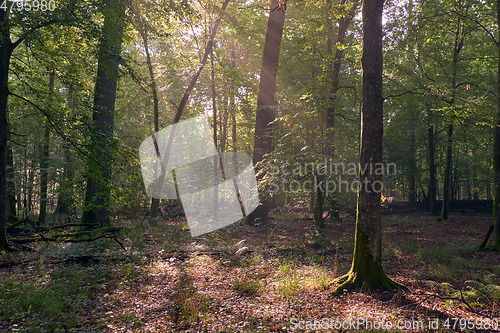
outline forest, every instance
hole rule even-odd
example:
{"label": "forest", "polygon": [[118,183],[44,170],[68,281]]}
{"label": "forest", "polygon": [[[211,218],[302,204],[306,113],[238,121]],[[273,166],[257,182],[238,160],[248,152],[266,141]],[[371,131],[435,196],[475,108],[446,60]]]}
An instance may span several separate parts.
{"label": "forest", "polygon": [[0,0],[0,332],[500,332],[500,13],[499,0]]}

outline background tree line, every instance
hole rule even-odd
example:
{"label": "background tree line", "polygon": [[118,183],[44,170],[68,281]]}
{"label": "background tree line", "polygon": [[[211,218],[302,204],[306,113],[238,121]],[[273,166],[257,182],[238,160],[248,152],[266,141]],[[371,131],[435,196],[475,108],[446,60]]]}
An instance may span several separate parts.
{"label": "background tree line", "polygon": [[[339,193],[326,197],[322,192],[266,193],[266,185],[275,180],[266,172],[272,161],[285,170],[296,162],[320,164],[326,157],[337,163],[358,162],[362,100],[362,2],[345,0],[248,2],[240,1],[60,1],[53,12],[1,11],[0,160],[0,248],[8,248],[5,228],[23,219],[44,226],[48,216],[71,217],[79,220],[90,229],[109,225],[114,212],[152,206],[142,187],[137,152],[140,142],[155,131],[176,121],[203,113],[210,115],[218,151],[243,151],[254,156],[264,204],[248,220],[266,219],[268,211],[275,205],[289,201],[312,205],[319,230],[324,226],[323,210],[337,211],[356,202],[356,193]],[[492,158],[497,102],[498,32],[495,2],[466,0],[440,2],[410,0],[385,2],[383,20],[383,129],[383,161],[398,164],[398,174],[385,178],[387,193],[402,201],[429,200],[431,212],[437,213],[441,199],[441,219],[447,219],[450,199],[492,199],[495,195]],[[325,176],[312,173],[300,177],[318,179]],[[153,201],[152,215],[157,213],[159,202]]]}

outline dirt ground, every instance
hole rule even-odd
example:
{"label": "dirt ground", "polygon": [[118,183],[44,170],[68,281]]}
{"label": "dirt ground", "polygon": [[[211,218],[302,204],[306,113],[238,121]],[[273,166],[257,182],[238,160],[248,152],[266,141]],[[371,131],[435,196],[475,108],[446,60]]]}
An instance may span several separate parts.
{"label": "dirt ground", "polygon": [[383,265],[388,276],[409,287],[409,292],[355,292],[332,295],[336,285],[334,279],[347,272],[352,259],[355,218],[351,215],[342,215],[336,219],[328,219],[324,237],[320,239],[312,225],[311,215],[304,211],[292,212],[283,210],[275,214],[268,226],[249,226],[237,224],[198,238],[191,238],[183,222],[140,218],[116,221],[116,224],[125,225],[124,250],[112,242],[96,242],[92,244],[36,244],[36,251],[2,255],[1,260],[11,263],[0,268],[0,330],[7,332],[235,332],[359,332],[490,332],[500,328],[500,255],[494,252],[477,250],[492,222],[492,217],[471,212],[451,214],[450,221],[442,222],[422,211],[385,212],[383,218]]}

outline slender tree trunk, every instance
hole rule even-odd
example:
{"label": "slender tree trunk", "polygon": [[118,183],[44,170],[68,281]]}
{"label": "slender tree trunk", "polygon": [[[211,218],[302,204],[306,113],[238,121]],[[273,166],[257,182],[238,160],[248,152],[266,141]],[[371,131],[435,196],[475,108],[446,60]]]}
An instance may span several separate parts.
{"label": "slender tree trunk", "polygon": [[431,114],[431,110],[429,106],[427,106],[427,114],[429,119],[428,128],[427,126],[428,134],[428,159],[429,175],[428,194],[430,205],[430,213],[434,215],[438,214],[437,213],[436,198],[436,176],[435,155],[434,130],[434,126],[431,122],[430,118]]}
{"label": "slender tree trunk", "polygon": [[450,196],[450,184],[452,168],[452,155],[453,133],[453,124],[451,120],[448,125],[447,140],[447,146],[445,167],[444,171],[443,192],[443,198],[441,214],[441,220],[447,220],[448,216]]}
{"label": "slender tree trunk", "polygon": [[[326,133],[327,142],[325,147],[325,151],[328,156],[334,156],[335,148],[335,132],[334,128],[335,124],[335,106],[337,101],[337,97],[340,86],[340,72],[342,60],[344,56],[344,51],[345,37],[349,26],[357,11],[359,5],[359,1],[355,0],[348,11],[341,16],[338,20],[338,27],[334,59],[329,68],[330,83],[331,81],[329,103],[327,108]],[[327,41],[327,54],[333,55],[333,24],[329,15],[327,21],[329,29],[329,35]],[[329,8],[329,14],[332,12],[331,7],[331,0],[327,0],[327,4]],[[339,5],[343,6],[346,2],[346,0],[340,0]]]}
{"label": "slender tree trunk", "polygon": [[227,96],[224,105],[224,111],[222,115],[222,135],[220,139],[221,145],[221,152],[225,152],[226,150],[228,130],[228,124],[229,100],[229,96]]}
{"label": "slender tree trunk", "polygon": [[[157,86],[152,62],[149,48],[148,35],[142,15],[137,8],[133,8],[136,12],[137,18],[138,29],[143,41],[150,78],[150,83],[152,92],[153,102],[153,115],[154,129],[155,133],[159,131],[159,102],[157,90]],[[151,218],[157,217],[159,210],[160,203],[160,199],[156,198],[152,198],[151,202],[150,213]]]}
{"label": "slender tree trunk", "polygon": [[218,142],[217,119],[218,115],[217,108],[217,97],[215,85],[215,79],[214,60],[213,45],[212,43],[212,48],[210,53],[211,69],[211,97],[212,101],[213,123],[214,132],[213,136],[214,142],[216,149],[219,147]]}
{"label": "slender tree trunk", "polygon": [[118,74],[119,58],[121,51],[125,10],[125,2],[120,0],[113,0],[105,3],[103,10],[105,16],[102,31],[102,37],[99,48],[98,59],[98,65],[94,96],[93,121],[94,131],[90,148],[84,212],[82,218],[83,223],[101,227],[110,223],[111,175],[112,171],[113,147],[114,115]]}
{"label": "slender tree trunk", "polygon": [[[71,206],[75,203],[73,197],[74,196],[73,189],[74,168],[72,162],[70,146],[67,142],[63,142],[63,147],[64,169],[62,177],[58,191],[59,191],[58,195],[57,204],[55,211],[56,214],[66,214],[69,216]],[[75,84],[70,82],[68,89],[68,108],[71,112],[75,110],[75,101],[76,97]]]}
{"label": "slender tree trunk", "polygon": [[[494,199],[493,205],[494,227],[494,235],[495,247],[498,253],[500,250],[500,59],[499,57],[498,71],[497,92],[498,104],[497,106],[496,123],[494,141],[493,161],[494,183]],[[497,0],[496,4],[497,6],[497,25],[498,31],[500,34],[500,0]],[[498,52],[500,57],[500,44],[498,47]]]}
{"label": "slender tree trunk", "polygon": [[[276,102],[275,97],[276,85],[276,80],[282,36],[285,18],[286,2],[280,2],[277,0],[271,0],[271,10],[268,20],[260,75],[259,88],[257,104],[254,140],[253,163],[254,165],[263,160],[264,156],[272,151],[273,127],[272,123],[275,121],[275,110]],[[247,216],[247,222],[251,224],[253,221],[260,220],[267,223],[271,200],[261,193],[261,203],[252,213]],[[260,181],[261,177],[257,180]]]}
{"label": "slender tree trunk", "polygon": [[446,163],[444,173],[443,196],[443,201],[441,215],[441,220],[447,220],[449,207],[451,181],[452,165],[453,126],[453,113],[455,106],[455,102],[457,85],[456,81],[457,75],[457,67],[460,53],[463,47],[464,39],[463,29],[461,16],[457,16],[457,27],[455,33],[455,37],[453,54],[452,71],[451,75],[452,79],[451,84],[451,99],[449,104],[450,110],[447,138],[447,142]]}
{"label": "slender tree trunk", "polygon": [[[235,100],[235,90],[234,85],[233,83],[230,92],[230,98],[229,102],[230,106],[231,121],[232,133],[232,139],[233,151],[236,152],[237,150],[237,134],[236,113],[236,109],[237,111]],[[235,57],[236,59],[234,48],[231,52],[231,64],[233,69],[236,70],[236,62]]]}
{"label": "slender tree trunk", "polygon": [[361,136],[359,181],[361,185],[358,190],[355,245],[351,271],[337,280],[341,283],[335,292],[341,292],[345,289],[392,289],[405,288],[387,277],[382,267],[381,234],[381,218],[380,195],[382,176],[370,170],[370,165],[374,166],[382,162],[383,110],[382,79],[383,56],[382,49],[382,22],[383,0],[363,0],[363,33],[362,74],[363,84]]}
{"label": "slender tree trunk", "polygon": [[73,197],[73,184],[74,170],[72,165],[71,154],[70,149],[68,144],[64,144],[63,148],[64,166],[63,176],[62,183],[59,188],[56,210],[55,211],[56,214],[70,214],[70,207],[74,204]]}
{"label": "slender tree trunk", "polygon": [[[215,22],[211,32],[210,38],[208,43],[205,49],[204,54],[200,66],[195,74],[191,79],[190,83],[186,89],[179,105],[178,106],[176,114],[173,121],[173,125],[179,122],[181,118],[184,109],[189,99],[191,93],[203,69],[206,64],[208,57],[212,51],[214,41],[221,19],[222,18],[218,18]],[[224,12],[230,0],[224,0],[221,8],[221,12]]]}
{"label": "slender tree trunk", "polygon": [[489,179],[487,182],[486,180],[486,191],[487,201],[492,200],[491,188],[491,184]]}
{"label": "slender tree trunk", "polygon": [[410,143],[409,147],[410,153],[410,172],[408,176],[409,192],[409,200],[410,204],[414,205],[416,201],[416,186],[415,175],[417,171],[416,161],[415,154],[416,154],[415,149],[415,118],[412,116],[410,120],[410,131],[409,135]]}
{"label": "slender tree trunk", "polygon": [[[45,125],[44,134],[44,139],[42,147],[42,154],[40,162],[40,209],[38,221],[40,224],[44,224],[46,220],[47,208],[47,200],[48,178],[49,160],[50,146],[50,126],[47,118]],[[55,72],[54,70],[50,73],[49,82],[49,102],[54,91],[55,79]]]}
{"label": "slender tree trunk", "polygon": [[9,249],[9,246],[6,235],[7,205],[7,149],[8,151],[7,142],[9,133],[8,120],[8,111],[7,107],[9,92],[8,86],[10,59],[14,48],[10,38],[8,11],[0,10],[0,251]]}
{"label": "slender tree trunk", "polygon": [[7,158],[7,192],[8,190],[7,197],[7,219],[11,219],[11,218],[15,219],[17,214],[16,211],[16,188],[15,177],[12,147],[8,145]]}

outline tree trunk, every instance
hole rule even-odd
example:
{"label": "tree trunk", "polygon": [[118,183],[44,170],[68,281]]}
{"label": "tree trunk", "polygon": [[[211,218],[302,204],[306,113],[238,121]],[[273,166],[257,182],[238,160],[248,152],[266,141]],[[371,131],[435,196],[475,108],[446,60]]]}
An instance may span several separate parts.
{"label": "tree trunk", "polygon": [[211,68],[211,95],[212,103],[213,121],[213,125],[214,131],[213,136],[214,142],[216,149],[216,151],[219,146],[218,142],[217,119],[218,115],[217,108],[217,97],[215,83],[214,57],[213,48],[213,40],[212,42],[212,46],[210,54]]}
{"label": "tree trunk", "polygon": [[8,112],[7,105],[9,93],[8,85],[10,60],[12,53],[14,47],[10,39],[10,31],[9,26],[8,11],[0,10],[0,251],[8,249],[9,246],[6,235],[7,205],[7,149],[8,151],[7,142],[9,133],[8,122]]}
{"label": "tree trunk", "polygon": [[[234,82],[230,90],[230,102],[229,100],[231,117],[232,135],[232,141],[233,149],[232,149],[235,153],[237,150],[237,134],[236,113],[236,109],[237,111],[235,100],[235,93]],[[233,70],[236,70],[236,62],[235,57],[236,59],[234,48],[231,51],[231,65]]]}
{"label": "tree trunk", "polygon": [[6,172],[7,178],[7,219],[15,218],[17,214],[16,211],[16,192],[15,175],[13,159],[12,147],[8,145],[7,158],[7,168]]}
{"label": "tree trunk", "polygon": [[351,270],[337,281],[341,282],[335,292],[341,292],[345,289],[356,289],[361,288],[365,290],[378,289],[391,289],[406,288],[388,278],[382,268],[381,233],[381,218],[380,195],[382,176],[370,170],[370,165],[374,166],[382,162],[383,111],[382,78],[383,57],[382,48],[382,22],[383,0],[364,0],[363,5],[363,23],[362,86],[363,90],[359,181],[361,185],[358,190],[356,228],[354,254]]}
{"label": "tree trunk", "polygon": [[[498,103],[497,107],[496,122],[494,142],[493,161],[494,183],[494,200],[493,205],[494,227],[494,237],[495,247],[498,253],[500,250],[500,182],[500,57],[499,59],[498,70],[497,93]],[[500,34],[500,0],[497,0],[496,4],[497,6],[497,27]],[[499,57],[500,55],[500,46],[498,46]]]}
{"label": "tree trunk", "polygon": [[[257,104],[254,140],[253,163],[254,165],[263,160],[264,156],[272,151],[273,127],[272,123],[275,121],[275,109],[276,103],[275,99],[276,83],[276,79],[283,29],[285,18],[286,2],[281,2],[277,0],[271,0],[271,10],[268,20],[260,75],[259,88]],[[247,222],[250,224],[257,220],[267,222],[269,210],[271,205],[270,199],[263,194],[260,194],[261,203],[252,213],[247,216]],[[258,180],[262,179],[261,175]]]}
{"label": "tree trunk", "polygon": [[444,171],[443,192],[443,197],[441,214],[441,218],[443,221],[448,219],[449,204],[450,198],[450,183],[452,167],[452,156],[453,124],[451,120],[448,125],[447,140],[447,147],[445,167]]}
{"label": "tree trunk", "polygon": [[221,144],[221,148],[220,150],[221,152],[225,152],[227,148],[226,148],[228,140],[227,141],[228,129],[228,122],[229,102],[229,98],[227,95],[226,98],[224,105],[224,111],[222,115],[222,131],[220,140]]}
{"label": "tree trunk", "polygon": [[[47,208],[47,199],[48,179],[49,157],[50,149],[49,151],[50,137],[50,126],[47,118],[45,125],[44,134],[44,139],[42,147],[42,154],[40,162],[40,208],[38,221],[40,224],[44,224],[46,220]],[[49,82],[49,102],[54,91],[55,79],[55,72],[54,70],[50,73]]]}
{"label": "tree trunk", "polygon": [[[74,168],[72,164],[70,146],[66,141],[63,145],[64,171],[63,170],[62,180],[60,183],[56,209],[55,212],[57,214],[65,214],[69,215],[71,206],[74,204],[73,182],[74,172]],[[68,109],[74,112],[75,108],[75,98],[76,100],[75,84],[70,82],[68,90]]]}
{"label": "tree trunk", "polygon": [[[159,101],[157,91],[157,86],[155,78],[153,66],[149,49],[148,37],[146,29],[142,15],[138,10],[136,10],[138,29],[143,41],[150,78],[150,83],[152,92],[153,102],[153,115],[154,129],[155,133],[159,131]],[[151,203],[150,211],[150,215],[152,218],[157,217],[159,210],[160,203],[160,199],[156,198],[152,198]]]}
{"label": "tree trunk", "polygon": [[112,170],[113,146],[114,114],[118,74],[119,58],[121,51],[125,10],[125,3],[120,0],[113,0],[106,3],[103,8],[104,16],[104,22],[98,56],[98,65],[94,96],[92,141],[89,150],[89,158],[87,174],[87,186],[85,198],[85,205],[82,220],[83,224],[91,224],[101,227],[110,223],[111,176]]}
{"label": "tree trunk", "polygon": [[[215,22],[211,32],[210,39],[205,49],[204,54],[200,66],[195,74],[191,79],[190,83],[186,89],[179,105],[178,106],[176,114],[174,118],[173,125],[179,122],[182,115],[184,109],[189,99],[191,93],[203,69],[206,64],[209,55],[212,51],[214,41],[221,19],[222,18],[218,18]],[[224,0],[221,8],[221,12],[224,12],[230,0]]]}
{"label": "tree trunk", "polygon": [[430,203],[430,213],[434,215],[438,214],[437,213],[436,200],[436,177],[435,154],[434,131],[434,126],[431,122],[430,117],[431,111],[429,106],[427,106],[427,110],[429,119],[428,128],[427,127],[428,133],[428,162],[429,172],[428,195]]}
{"label": "tree trunk", "polygon": [[457,16],[457,27],[455,33],[452,68],[451,79],[452,77],[451,86],[451,98],[449,103],[450,111],[448,128],[447,139],[447,144],[446,163],[444,173],[443,196],[443,201],[441,215],[441,220],[447,220],[448,218],[449,203],[450,197],[450,188],[452,168],[452,156],[453,134],[453,113],[455,106],[455,102],[457,85],[456,81],[457,75],[457,66],[459,58],[459,55],[463,47],[464,39],[463,29],[461,16]]}
{"label": "tree trunk", "polygon": [[70,214],[70,209],[74,202],[73,199],[73,182],[74,172],[72,164],[69,145],[65,143],[63,149],[64,165],[63,178],[62,183],[59,188],[57,203],[55,214]]}
{"label": "tree trunk", "polygon": [[[326,136],[327,142],[325,146],[325,153],[329,156],[334,156],[335,148],[335,132],[334,128],[335,122],[335,107],[337,100],[337,96],[340,86],[340,73],[341,65],[344,54],[343,48],[345,43],[345,36],[350,23],[354,17],[357,11],[359,5],[359,1],[354,1],[354,2],[348,11],[338,19],[338,27],[335,51],[333,62],[329,67],[329,75],[331,84],[330,89],[330,96],[326,114]],[[333,55],[333,25],[330,16],[328,16],[327,22],[329,29],[329,34],[327,42],[327,54]],[[328,15],[332,12],[331,7],[331,0],[327,0],[327,4],[329,8]],[[341,0],[339,4],[341,6],[345,5],[346,0]]]}
{"label": "tree trunk", "polygon": [[417,168],[415,154],[416,154],[415,149],[415,118],[412,116],[410,119],[410,131],[409,135],[410,143],[409,147],[410,153],[410,172],[408,176],[409,192],[409,200],[410,204],[414,205],[416,201],[416,186],[415,175],[417,171]]}

